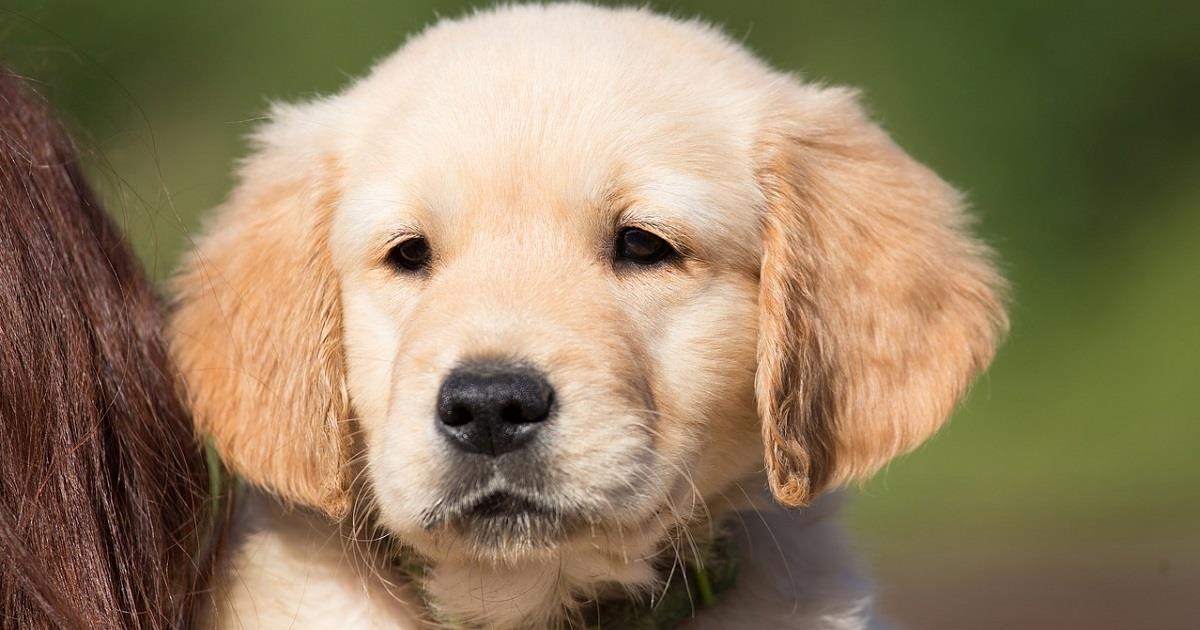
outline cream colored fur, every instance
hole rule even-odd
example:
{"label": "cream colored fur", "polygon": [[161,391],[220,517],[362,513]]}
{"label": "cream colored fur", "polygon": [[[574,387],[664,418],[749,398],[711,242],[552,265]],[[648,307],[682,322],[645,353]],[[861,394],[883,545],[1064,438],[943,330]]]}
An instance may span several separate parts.
{"label": "cream colored fur", "polygon": [[[1001,280],[971,235],[958,193],[898,148],[861,111],[849,90],[814,86],[775,71],[712,28],[635,9],[613,10],[572,4],[506,7],[437,23],[338,96],[274,110],[242,172],[242,181],[178,276],[173,350],[186,378],[200,430],[212,436],[230,467],[295,509],[287,513],[260,496],[251,502],[266,516],[242,531],[213,615],[220,627],[413,627],[419,618],[495,628],[542,627],[573,620],[588,600],[663,588],[654,559],[688,552],[690,542],[765,486],[787,507],[807,506],[824,490],[868,475],[936,432],[975,375],[987,365],[1005,327]],[[435,396],[448,371],[466,360],[514,359],[543,369],[556,388],[558,412],[546,430],[540,470],[552,480],[535,497],[582,524],[554,540],[520,537],[490,545],[428,522],[461,463],[434,428]],[[754,550],[739,590],[692,622],[697,627],[862,628],[870,605],[825,507],[802,509],[797,523],[773,507],[745,537]],[[621,267],[612,261],[613,238],[628,225],[657,233],[681,252],[678,262],[651,268]],[[379,531],[429,560],[427,609],[383,562],[389,548],[369,542]],[[387,264],[388,249],[415,235],[428,239],[434,258],[427,272],[402,273]],[[477,494],[525,483],[499,472]]]}

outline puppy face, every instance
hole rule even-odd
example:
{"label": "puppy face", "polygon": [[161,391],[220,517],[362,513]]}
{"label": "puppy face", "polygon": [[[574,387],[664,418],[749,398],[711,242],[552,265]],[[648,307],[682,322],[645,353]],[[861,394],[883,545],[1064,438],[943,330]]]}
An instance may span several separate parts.
{"label": "puppy face", "polygon": [[983,247],[969,236],[957,193],[898,149],[860,110],[849,91],[806,86],[775,72],[711,29],[638,11],[559,5],[502,9],[439,25],[417,38],[343,95],[299,107],[278,107],[236,191],[179,277],[173,349],[187,379],[198,421],[238,473],[292,500],[342,516],[354,496],[375,506],[380,523],[442,564],[477,567],[551,561],[578,585],[607,580],[648,583],[646,563],[671,528],[706,518],[706,504],[742,492],[734,482],[766,483],[783,504],[802,505],[823,488],[868,475],[933,433],[991,354],[1005,326],[998,279]]}
{"label": "puppy face", "polygon": [[[464,92],[499,93],[515,78],[501,75],[484,84],[474,73],[449,77],[413,105],[400,98],[403,119],[366,134],[372,148],[353,151],[344,164],[342,196],[333,214],[330,244],[341,288],[350,397],[364,433],[368,477],[384,522],[410,540],[486,554],[543,548],[598,527],[635,533],[682,516],[707,496],[762,466],[753,398],[760,235],[754,208],[763,204],[743,144],[721,121],[694,114],[704,125],[682,130],[632,115],[629,95],[553,76],[563,90],[563,106],[545,111],[544,95],[524,90],[503,100],[456,96]],[[663,90],[651,96],[674,112],[700,109],[687,100]],[[495,117],[526,129],[521,137]]]}

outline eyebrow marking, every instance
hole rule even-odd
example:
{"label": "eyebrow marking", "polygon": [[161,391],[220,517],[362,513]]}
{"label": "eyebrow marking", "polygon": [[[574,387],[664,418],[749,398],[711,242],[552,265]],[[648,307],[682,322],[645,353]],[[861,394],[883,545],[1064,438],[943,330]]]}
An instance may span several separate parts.
{"label": "eyebrow marking", "polygon": [[648,178],[646,182],[639,186],[625,188],[620,198],[624,206],[617,218],[621,226],[642,228],[655,233],[666,240],[683,256],[692,256],[703,249],[703,236],[720,223],[712,219],[715,212],[710,191],[711,185],[700,178],[664,169],[643,171],[642,176]]}

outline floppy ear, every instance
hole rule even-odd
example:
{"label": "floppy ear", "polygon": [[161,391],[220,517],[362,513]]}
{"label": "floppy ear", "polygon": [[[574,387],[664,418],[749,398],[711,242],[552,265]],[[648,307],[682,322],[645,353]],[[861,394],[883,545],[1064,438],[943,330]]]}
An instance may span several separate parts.
{"label": "floppy ear", "polygon": [[224,461],[239,475],[293,502],[316,507],[336,517],[348,509],[346,460],[350,442],[346,425],[349,413],[345,382],[339,290],[327,245],[331,212],[338,195],[337,160],[319,144],[323,126],[313,121],[323,103],[299,108],[275,108],[272,121],[255,136],[257,149],[241,170],[241,180],[174,281],[177,299],[171,323],[172,353],[181,369],[199,432],[212,437]]}
{"label": "floppy ear", "polygon": [[990,251],[967,232],[967,218],[958,192],[898,148],[881,129],[864,116],[852,92],[835,89],[805,88],[790,84],[760,146],[760,182],[767,200],[760,284],[760,324],[756,388],[770,488],[783,505],[803,505],[824,488],[872,474],[892,458],[916,447],[939,428],[973,379],[989,363],[1007,325],[1002,296],[1005,285],[989,262]]}

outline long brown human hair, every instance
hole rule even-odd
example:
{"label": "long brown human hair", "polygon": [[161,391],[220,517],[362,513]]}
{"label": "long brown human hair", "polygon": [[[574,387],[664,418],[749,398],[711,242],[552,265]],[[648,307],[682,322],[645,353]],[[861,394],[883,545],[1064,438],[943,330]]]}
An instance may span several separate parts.
{"label": "long brown human hair", "polygon": [[203,449],[196,440],[163,339],[163,308],[133,253],[82,177],[76,149],[43,102],[24,82],[0,65],[0,623],[5,628],[176,628],[188,626],[212,565],[212,497]]}

